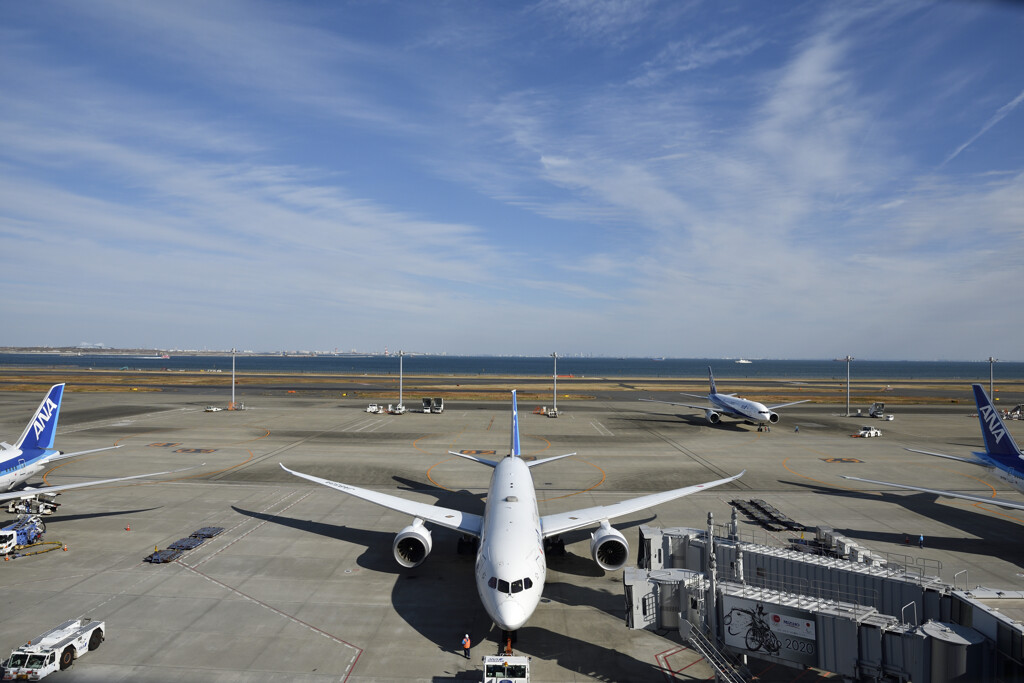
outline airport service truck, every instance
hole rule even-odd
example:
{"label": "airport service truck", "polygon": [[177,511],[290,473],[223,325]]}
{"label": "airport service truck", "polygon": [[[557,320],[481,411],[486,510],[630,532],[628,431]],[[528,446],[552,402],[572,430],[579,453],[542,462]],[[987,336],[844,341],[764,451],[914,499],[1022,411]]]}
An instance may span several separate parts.
{"label": "airport service truck", "polygon": [[530,658],[525,656],[519,656],[507,655],[492,655],[483,657],[483,683],[530,683]]}
{"label": "airport service truck", "polygon": [[45,528],[45,524],[39,516],[21,515],[18,520],[0,529],[0,555],[8,555],[14,552],[17,547],[29,545],[42,539]]}
{"label": "airport service truck", "polygon": [[84,618],[70,620],[42,634],[28,643],[14,650],[8,660],[4,663],[2,680],[38,680],[58,670],[65,670],[71,666],[75,660],[90,651],[98,648],[105,638],[105,622]]}

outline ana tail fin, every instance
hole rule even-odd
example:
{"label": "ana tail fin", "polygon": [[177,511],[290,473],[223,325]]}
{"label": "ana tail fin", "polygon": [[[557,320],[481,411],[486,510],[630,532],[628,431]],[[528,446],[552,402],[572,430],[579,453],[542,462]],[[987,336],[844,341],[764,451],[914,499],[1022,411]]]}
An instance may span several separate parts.
{"label": "ana tail fin", "polygon": [[510,455],[517,457],[521,456],[520,441],[516,395],[516,391],[512,389],[512,404],[511,427],[511,434]]}
{"label": "ana tail fin", "polygon": [[709,376],[709,388],[710,394],[714,394],[718,393],[716,387],[715,381],[712,370],[711,366],[708,366]]}
{"label": "ana tail fin", "polygon": [[65,383],[52,386],[23,432],[15,446],[24,451],[53,449],[53,447],[63,392]]}
{"label": "ana tail fin", "polygon": [[1006,428],[998,412],[980,384],[972,385],[978,410],[978,415],[987,455],[1002,463],[1020,467],[1024,459],[1019,448]]}

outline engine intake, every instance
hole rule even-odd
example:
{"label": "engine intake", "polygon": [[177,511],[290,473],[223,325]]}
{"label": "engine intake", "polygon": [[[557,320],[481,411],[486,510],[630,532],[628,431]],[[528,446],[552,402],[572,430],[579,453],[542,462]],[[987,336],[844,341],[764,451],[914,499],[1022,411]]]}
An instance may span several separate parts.
{"label": "engine intake", "polygon": [[706,419],[712,424],[717,424],[721,421],[721,416],[719,413],[712,410],[706,410]]}
{"label": "engine intake", "polygon": [[624,536],[618,531],[610,526],[609,521],[603,521],[600,528],[592,534],[591,553],[594,560],[601,568],[607,571],[614,571],[622,568],[628,560],[629,554],[629,546]]}
{"label": "engine intake", "polygon": [[393,545],[393,551],[396,561],[404,567],[409,568],[417,567],[424,561],[431,551],[432,547],[432,538],[430,532],[425,526],[421,519],[416,518],[411,525],[406,527],[396,535]]}
{"label": "engine intake", "polygon": [[773,424],[777,423],[779,420],[779,416],[778,414],[774,412],[770,412],[769,415],[769,419],[768,417],[770,423]]}

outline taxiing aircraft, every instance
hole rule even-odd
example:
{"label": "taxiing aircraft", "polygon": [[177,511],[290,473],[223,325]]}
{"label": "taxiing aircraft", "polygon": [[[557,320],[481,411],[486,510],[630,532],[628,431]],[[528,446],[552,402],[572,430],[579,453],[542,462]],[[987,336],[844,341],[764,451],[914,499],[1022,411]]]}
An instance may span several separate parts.
{"label": "taxiing aircraft", "polygon": [[507,638],[526,623],[540,601],[546,576],[545,541],[557,542],[560,534],[592,525],[599,525],[592,534],[591,555],[603,570],[612,571],[622,568],[628,559],[628,544],[624,536],[610,525],[609,520],[736,480],[745,473],[715,481],[644,496],[608,505],[540,516],[530,468],[573,455],[569,454],[528,462],[521,457],[516,396],[512,391],[511,439],[510,454],[497,462],[459,452],[454,454],[494,468],[483,516],[409,500],[293,471],[281,464],[282,468],[294,475],[414,517],[413,522],[398,533],[393,544],[394,558],[404,567],[417,567],[432,550],[431,532],[423,525],[428,522],[461,532],[467,537],[479,539],[475,565],[475,581],[482,605]]}
{"label": "taxiing aircraft", "polygon": [[707,420],[712,424],[716,424],[720,422],[722,415],[751,422],[759,425],[767,422],[775,425],[779,420],[779,415],[774,411],[780,408],[809,401],[803,400],[769,406],[736,396],[736,393],[726,394],[718,393],[711,367],[708,366],[710,388],[708,396],[688,394],[681,392],[683,396],[691,396],[709,401],[712,406],[645,399],[638,400],[688,407],[705,411]]}
{"label": "taxiing aircraft", "polygon": [[164,474],[164,472],[38,488],[26,487],[27,480],[55,461],[91,453],[120,448],[116,446],[66,453],[54,449],[55,436],[65,383],[52,386],[18,440],[16,444],[0,443],[0,501],[21,500],[27,508],[34,502],[44,511],[50,511],[57,506],[52,500],[38,501],[39,496],[51,496],[66,490]]}
{"label": "taxiing aircraft", "polygon": [[[1005,426],[998,412],[980,384],[972,384],[978,411],[978,415],[985,446],[985,452],[973,452],[974,458],[969,458],[913,449],[905,449],[909,451],[970,463],[988,468],[1001,480],[1011,485],[1019,491],[1024,491],[1024,456]],[[993,496],[980,496],[889,482],[878,481],[843,475],[844,478],[873,484],[882,485],[991,504],[1008,509],[1024,510],[1024,504]]]}

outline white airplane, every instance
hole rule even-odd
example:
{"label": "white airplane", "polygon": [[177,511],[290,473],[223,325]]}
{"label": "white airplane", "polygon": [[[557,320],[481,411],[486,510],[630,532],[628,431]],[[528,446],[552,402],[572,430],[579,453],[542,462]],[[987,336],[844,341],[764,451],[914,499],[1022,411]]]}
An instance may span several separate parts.
{"label": "white airplane", "polygon": [[738,397],[735,393],[723,394],[717,392],[712,370],[709,365],[709,374],[710,390],[708,396],[694,395],[681,392],[683,396],[691,396],[708,400],[712,406],[645,399],[638,399],[642,401],[662,403],[704,410],[708,421],[712,424],[719,423],[723,415],[730,417],[747,421],[760,425],[766,422],[773,424],[779,422],[779,415],[774,411],[780,408],[809,401],[803,400],[769,406],[758,402]]}
{"label": "white airplane", "polygon": [[51,511],[58,505],[51,499],[40,501],[39,496],[48,497],[71,489],[159,475],[168,473],[163,472],[37,488],[26,486],[27,480],[56,461],[81,455],[119,448],[114,446],[69,453],[65,453],[53,448],[65,383],[52,386],[15,445],[4,442],[0,443],[0,501],[20,500],[26,510],[36,503],[42,512]]}
{"label": "white airplane", "polygon": [[479,540],[475,566],[475,581],[482,605],[507,638],[526,623],[540,602],[546,576],[545,539],[557,541],[560,534],[595,524],[600,526],[592,533],[591,555],[601,568],[608,571],[620,569],[628,559],[628,544],[624,536],[609,524],[610,519],[637,512],[690,494],[734,481],[746,472],[720,480],[640,497],[608,505],[540,516],[530,468],[570,456],[574,453],[528,462],[521,458],[515,390],[512,394],[511,441],[510,454],[497,462],[461,453],[451,453],[494,468],[483,516],[413,501],[305,474],[280,466],[294,475],[415,517],[413,522],[398,533],[393,544],[394,558],[404,567],[417,567],[432,550],[431,533],[423,524],[430,522]]}
{"label": "white airplane", "polygon": [[[1024,492],[1024,456],[1007,429],[998,412],[980,384],[972,385],[978,411],[978,416],[985,445],[985,452],[974,452],[975,458],[969,458],[907,448],[908,451],[950,459],[982,466],[988,468],[1001,480],[1009,484],[1019,491]],[[1012,501],[994,496],[981,496],[895,483],[865,479],[842,475],[847,479],[974,501],[993,504],[1007,509],[1024,510],[1024,503]]]}

